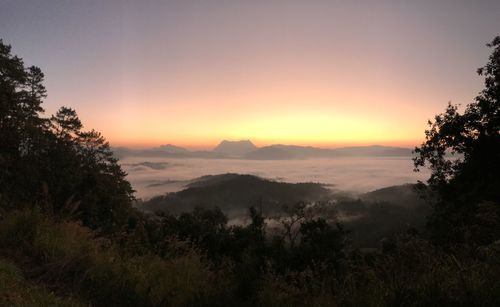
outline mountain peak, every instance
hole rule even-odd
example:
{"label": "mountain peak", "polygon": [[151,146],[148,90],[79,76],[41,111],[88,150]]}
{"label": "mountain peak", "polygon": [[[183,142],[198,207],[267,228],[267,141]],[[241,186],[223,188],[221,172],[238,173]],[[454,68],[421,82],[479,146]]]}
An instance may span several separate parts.
{"label": "mountain peak", "polygon": [[256,146],[250,141],[252,140],[247,139],[245,140],[238,140],[234,141],[230,140],[222,140],[220,144],[226,143],[227,145],[227,143],[232,144],[250,144],[254,146]]}
{"label": "mountain peak", "polygon": [[241,156],[253,151],[258,148],[249,140],[244,140],[234,141],[224,140],[212,150],[215,152],[222,153],[231,156]]}

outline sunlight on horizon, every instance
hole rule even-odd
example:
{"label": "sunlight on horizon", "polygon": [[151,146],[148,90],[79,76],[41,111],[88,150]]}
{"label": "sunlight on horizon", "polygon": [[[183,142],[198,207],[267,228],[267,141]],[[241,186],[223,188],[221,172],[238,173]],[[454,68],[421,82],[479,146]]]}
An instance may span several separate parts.
{"label": "sunlight on horizon", "polygon": [[334,147],[348,145],[395,145],[413,147],[423,140],[428,119],[444,110],[448,102],[468,104],[482,87],[482,79],[474,73],[487,59],[489,49],[485,47],[499,28],[498,10],[485,3],[461,3],[455,6],[445,2],[399,4],[389,1],[359,3],[338,1],[289,2],[285,7],[281,1],[248,2],[238,1],[221,1],[214,5],[204,1],[130,2],[114,1],[96,2],[91,5],[78,2],[45,2],[27,4],[6,1],[0,12],[0,27],[4,41],[30,65],[37,65],[45,72],[48,97],[44,105],[49,116],[61,105],[75,108],[86,127],[98,130],[115,146],[148,147],[169,143],[192,148],[211,148],[224,139],[249,139],[260,145],[280,143]]}

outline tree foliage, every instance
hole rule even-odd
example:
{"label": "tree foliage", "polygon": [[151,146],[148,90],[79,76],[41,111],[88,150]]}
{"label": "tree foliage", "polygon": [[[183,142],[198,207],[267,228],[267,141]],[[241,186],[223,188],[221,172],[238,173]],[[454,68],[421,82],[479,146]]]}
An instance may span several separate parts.
{"label": "tree foliage", "polygon": [[126,223],[133,198],[133,191],[130,185],[125,179],[126,174],[117,163],[107,141],[96,130],[85,131],[76,111],[67,107],[61,107],[57,113],[48,118],[42,116],[44,111],[42,104],[47,95],[43,84],[44,75],[39,67],[26,67],[20,58],[11,54],[11,47],[0,40],[0,193],[3,199],[7,199],[12,206],[21,206],[34,203],[53,214],[71,214],[83,221],[85,225],[107,231],[115,229],[120,225]]}
{"label": "tree foliage", "polygon": [[[434,237],[439,241],[463,242],[470,241],[481,243],[487,243],[500,237],[499,221],[500,207],[500,67],[500,37],[496,37],[488,46],[494,49],[487,64],[478,70],[478,74],[485,77],[485,87],[478,95],[473,102],[467,105],[463,113],[460,112],[458,106],[449,104],[444,113],[437,115],[433,121],[429,121],[429,129],[425,131],[426,139],[423,144],[415,149],[417,156],[414,160],[416,170],[425,166],[429,166],[431,170],[431,175],[428,181],[429,185],[438,192],[439,198],[434,213],[429,222]],[[496,219],[494,223],[485,223],[482,218],[487,210],[487,214]],[[496,226],[483,229],[486,224]]]}

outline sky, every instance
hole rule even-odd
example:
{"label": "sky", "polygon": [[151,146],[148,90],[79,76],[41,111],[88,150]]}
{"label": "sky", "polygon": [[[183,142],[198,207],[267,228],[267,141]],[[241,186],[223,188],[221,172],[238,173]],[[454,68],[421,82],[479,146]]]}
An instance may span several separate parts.
{"label": "sky", "polygon": [[0,36],[26,64],[39,66],[45,73],[48,96],[44,104],[48,116],[64,105],[76,109],[86,128],[100,130],[113,146],[147,147],[170,143],[195,149],[211,148],[221,140],[250,139],[259,146],[277,143],[330,147],[379,144],[413,147],[423,141],[427,120],[444,110],[448,102],[467,105],[483,87],[483,81],[475,70],[486,63],[490,50],[484,45],[500,34],[500,1],[376,1],[272,1],[203,0],[195,1],[49,1],[0,0]]}

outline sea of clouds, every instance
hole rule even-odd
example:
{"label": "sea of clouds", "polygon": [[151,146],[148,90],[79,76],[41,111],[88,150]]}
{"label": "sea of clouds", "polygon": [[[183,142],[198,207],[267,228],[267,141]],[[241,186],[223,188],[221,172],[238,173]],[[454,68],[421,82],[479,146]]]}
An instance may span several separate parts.
{"label": "sea of clouds", "polygon": [[222,159],[170,158],[127,157],[120,160],[120,164],[128,174],[128,178],[136,192],[138,198],[146,199],[169,192],[174,192],[183,189],[190,180],[205,175],[213,175],[227,173],[251,174],[269,179],[293,183],[300,182],[316,182],[329,185],[332,189],[354,193],[362,193],[389,186],[407,183],[414,183],[420,180],[425,181],[429,175],[429,171],[413,172],[413,164],[410,158],[406,157],[345,157],[322,159],[292,160],[256,160]]}

